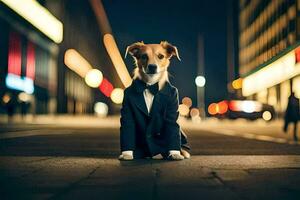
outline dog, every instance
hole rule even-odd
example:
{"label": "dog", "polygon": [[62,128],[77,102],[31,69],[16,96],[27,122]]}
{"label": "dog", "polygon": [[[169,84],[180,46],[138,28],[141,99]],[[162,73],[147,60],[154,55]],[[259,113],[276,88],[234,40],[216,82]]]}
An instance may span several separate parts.
{"label": "dog", "polygon": [[169,83],[168,72],[168,68],[170,64],[170,58],[175,57],[180,60],[177,48],[166,41],[163,41],[158,44],[146,44],[143,42],[137,42],[127,47],[125,57],[129,54],[133,57],[136,67],[134,71],[132,84],[124,90],[124,97],[121,110],[121,123],[120,134],[121,154],[119,157],[120,160],[132,160],[136,158],[141,158],[148,157],[155,159],[182,160],[186,158],[191,158],[188,152],[187,137],[180,128],[177,122],[178,116],[178,89]]}

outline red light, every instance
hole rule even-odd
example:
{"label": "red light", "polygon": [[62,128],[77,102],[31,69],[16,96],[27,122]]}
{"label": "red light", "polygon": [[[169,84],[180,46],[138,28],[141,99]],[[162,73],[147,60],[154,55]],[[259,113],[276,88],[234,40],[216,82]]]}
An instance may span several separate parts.
{"label": "red light", "polygon": [[112,84],[105,78],[104,77],[99,87],[99,89],[106,97],[110,97],[111,94],[114,88]]}
{"label": "red light", "polygon": [[300,48],[296,48],[295,51],[296,63],[300,62]]}
{"label": "red light", "polygon": [[15,32],[11,32],[9,36],[9,43],[8,62],[8,73],[9,73],[21,76],[21,40],[20,36],[16,33]]}
{"label": "red light", "polygon": [[232,111],[241,111],[241,101],[230,101],[228,105],[229,109]]}
{"label": "red light", "polygon": [[35,52],[34,45],[30,42],[28,42],[27,51],[27,58],[26,73],[26,77],[31,78],[33,80],[34,80],[35,72]]}
{"label": "red light", "polygon": [[218,112],[219,114],[223,114],[227,112],[228,108],[228,106],[227,101],[222,101],[218,103]]}

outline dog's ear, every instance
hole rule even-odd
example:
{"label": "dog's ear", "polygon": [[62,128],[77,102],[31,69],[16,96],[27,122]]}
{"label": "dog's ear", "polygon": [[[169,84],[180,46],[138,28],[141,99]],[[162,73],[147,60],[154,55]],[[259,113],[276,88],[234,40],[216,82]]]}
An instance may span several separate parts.
{"label": "dog's ear", "polygon": [[140,51],[141,48],[145,45],[143,41],[139,42],[134,43],[126,48],[125,57],[125,59],[128,53],[134,57],[137,57],[139,55]]}
{"label": "dog's ear", "polygon": [[168,56],[170,59],[172,56],[176,56],[178,60],[182,61],[181,60],[179,56],[178,50],[176,46],[174,46],[166,41],[161,41],[160,45],[164,46],[162,47],[166,49]]}

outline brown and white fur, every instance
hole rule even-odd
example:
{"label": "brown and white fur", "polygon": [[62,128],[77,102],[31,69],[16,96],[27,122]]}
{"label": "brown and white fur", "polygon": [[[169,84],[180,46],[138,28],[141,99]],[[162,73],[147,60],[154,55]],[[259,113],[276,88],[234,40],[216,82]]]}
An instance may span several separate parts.
{"label": "brown and white fur", "polygon": [[[159,90],[164,87],[165,83],[169,81],[168,74],[168,68],[170,64],[170,60],[174,55],[179,61],[180,59],[177,48],[171,44],[166,41],[161,41],[160,44],[144,44],[144,42],[138,42],[131,45],[127,47],[126,51],[125,56],[129,53],[134,59],[136,66],[134,70],[133,79],[139,79],[150,85],[158,82],[159,86]],[[185,150],[181,149],[181,153],[184,158],[190,158],[190,154]],[[159,156],[157,157],[153,157],[158,159],[162,157]]]}

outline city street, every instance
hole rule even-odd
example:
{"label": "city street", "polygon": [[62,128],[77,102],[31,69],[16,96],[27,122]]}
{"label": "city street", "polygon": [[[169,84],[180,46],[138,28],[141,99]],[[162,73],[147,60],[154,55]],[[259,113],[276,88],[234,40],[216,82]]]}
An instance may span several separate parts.
{"label": "city street", "polygon": [[[196,124],[189,122],[183,121],[182,126],[188,135],[192,150],[192,159],[177,162],[171,161],[160,161],[148,159],[120,162],[117,158],[119,151],[119,126],[118,117],[102,119],[96,118],[82,118],[78,117],[71,120],[64,119],[65,123],[60,120],[47,122],[42,120],[29,124],[1,125],[0,132],[0,169],[1,199],[184,199],[300,199],[300,148],[299,144],[291,142],[288,136],[283,134],[277,137],[273,129],[279,130],[276,123],[270,125],[256,122],[235,121],[237,122],[210,120]],[[253,125],[244,131],[247,123]],[[278,138],[273,141],[266,141],[273,138]],[[268,135],[268,130],[273,133]],[[262,135],[257,135],[259,131]]]}
{"label": "city street", "polygon": [[[193,200],[300,200],[300,15],[300,1],[240,0],[138,1],[84,0],[0,0],[0,200],[112,200]],[[180,144],[191,146],[190,155],[182,150],[180,156]],[[143,154],[153,156],[141,159]],[[138,151],[146,146],[145,152]]]}

